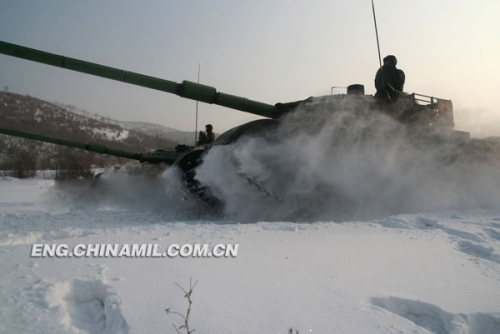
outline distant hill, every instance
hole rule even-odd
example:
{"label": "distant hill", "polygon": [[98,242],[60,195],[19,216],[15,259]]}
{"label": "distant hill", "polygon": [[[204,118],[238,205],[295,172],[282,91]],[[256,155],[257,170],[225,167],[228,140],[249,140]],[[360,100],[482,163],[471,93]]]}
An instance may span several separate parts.
{"label": "distant hill", "polygon": [[74,109],[69,106],[62,106],[35,98],[7,92],[0,92],[0,125],[5,128],[82,142],[93,142],[119,149],[142,152],[157,148],[174,147],[179,143],[155,134],[150,135],[144,132],[126,128],[116,121],[92,114]]}
{"label": "distant hill", "polygon": [[81,110],[72,105],[61,104],[59,103],[53,103],[56,105],[74,114],[82,116],[86,118],[93,119],[109,124],[117,125],[127,130],[131,130],[145,134],[149,136],[159,137],[181,144],[192,145],[194,141],[194,132],[182,131],[169,127],[157,124],[144,122],[130,122],[120,121]]}
{"label": "distant hill", "polygon": [[193,145],[194,143],[194,132],[181,131],[168,127],[157,124],[142,122],[119,122],[117,123],[125,129],[136,131],[152,136],[156,136],[176,142],[180,144]]}
{"label": "distant hill", "polygon": [[[195,133],[184,132],[159,125],[139,122],[121,122],[80,110],[72,106],[49,102],[32,97],[8,92],[0,92],[0,127],[85,143],[98,143],[112,148],[135,152],[146,152],[160,148],[173,148],[180,143],[192,143]],[[52,144],[40,143],[24,139],[0,135],[0,169],[13,169],[15,159],[19,160],[21,156],[30,156],[31,165],[35,164],[37,169],[44,169],[59,168],[63,160],[84,160],[86,165],[101,166],[108,166],[113,164],[127,162],[122,159],[90,153],[79,150],[71,150]],[[73,159],[68,159],[67,155],[72,155]],[[62,159],[63,154],[66,158]]]}

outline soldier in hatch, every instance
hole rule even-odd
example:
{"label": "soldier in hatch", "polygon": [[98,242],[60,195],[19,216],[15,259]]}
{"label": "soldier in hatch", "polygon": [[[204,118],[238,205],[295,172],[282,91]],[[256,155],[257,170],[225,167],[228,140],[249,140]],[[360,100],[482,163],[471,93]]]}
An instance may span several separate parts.
{"label": "soldier in hatch", "polygon": [[382,99],[388,102],[395,102],[398,98],[401,93],[402,93],[405,81],[405,75],[403,71],[396,68],[397,60],[395,56],[389,55],[384,58],[384,65],[377,71],[375,79],[375,86],[377,90],[375,97]]}
{"label": "soldier in hatch", "polygon": [[206,128],[206,132],[204,132],[200,131],[199,135],[198,144],[196,145],[209,145],[213,143],[215,139],[215,135],[213,132],[213,127],[211,124],[207,124],[205,127]]}

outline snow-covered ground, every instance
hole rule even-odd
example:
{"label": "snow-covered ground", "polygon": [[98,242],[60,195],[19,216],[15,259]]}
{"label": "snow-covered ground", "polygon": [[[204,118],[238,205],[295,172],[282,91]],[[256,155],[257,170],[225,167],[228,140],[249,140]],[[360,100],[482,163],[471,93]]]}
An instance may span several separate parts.
{"label": "snow-covered ground", "polygon": [[[1,178],[0,184],[0,333],[175,333],[172,323],[179,327],[182,323],[180,317],[165,312],[166,308],[183,313],[187,310],[187,300],[176,283],[187,289],[191,278],[198,282],[193,291],[190,326],[197,333],[287,333],[291,327],[302,333],[500,333],[500,211],[456,211],[392,216],[377,220],[336,223],[331,221],[309,223],[269,222],[239,224],[220,218],[209,220],[157,210],[107,206],[84,209],[66,207],[68,200],[52,180]],[[43,258],[30,257],[32,245],[37,243],[73,246],[79,244],[158,244],[161,249],[173,244],[240,244],[235,258],[115,258],[111,257]]]}

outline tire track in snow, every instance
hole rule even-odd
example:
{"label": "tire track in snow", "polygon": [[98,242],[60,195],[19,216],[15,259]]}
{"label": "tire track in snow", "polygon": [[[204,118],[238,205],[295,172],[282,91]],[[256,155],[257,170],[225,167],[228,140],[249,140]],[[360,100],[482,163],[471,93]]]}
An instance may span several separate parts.
{"label": "tire track in snow", "polygon": [[500,313],[496,314],[481,313],[461,314],[454,314],[443,310],[438,306],[424,302],[394,297],[388,297],[384,298],[372,298],[372,304],[385,310],[405,318],[428,331],[435,334],[495,334],[500,333]]}
{"label": "tire track in snow", "polygon": [[92,334],[99,334],[103,333],[114,334],[128,334],[128,325],[121,313],[120,307],[121,301],[117,294],[109,286],[98,280],[94,281],[85,281],[76,279],[72,281],[65,281],[56,283],[47,297],[48,306],[57,308],[61,315],[60,322],[65,326],[69,328],[74,327]]}

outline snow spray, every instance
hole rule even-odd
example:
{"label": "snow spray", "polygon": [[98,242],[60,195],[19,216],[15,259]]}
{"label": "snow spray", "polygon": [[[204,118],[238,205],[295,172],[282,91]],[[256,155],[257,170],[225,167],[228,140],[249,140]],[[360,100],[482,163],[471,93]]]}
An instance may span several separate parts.
{"label": "snow spray", "polygon": [[366,110],[370,117],[357,117],[349,106],[339,106],[334,113],[326,108],[316,108],[313,112],[299,109],[282,119],[273,141],[258,136],[242,138],[232,145],[212,147],[197,173],[197,178],[225,202],[225,211],[228,216],[243,221],[274,221],[278,220],[295,221],[339,221],[378,218],[394,214],[449,210],[464,210],[478,208],[500,208],[500,170],[471,162],[464,158],[454,145],[447,143],[428,145],[417,145],[413,136],[408,136],[408,127],[382,113]]}

